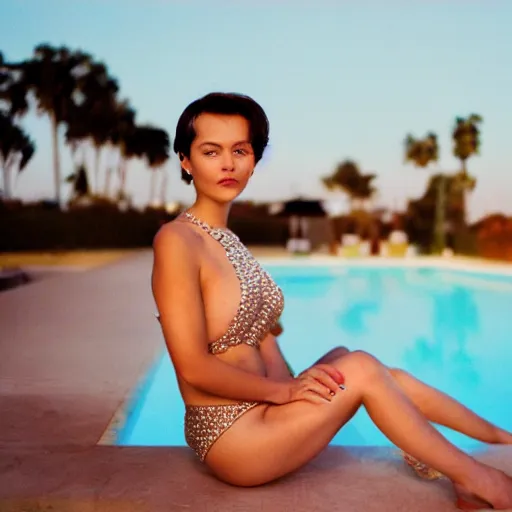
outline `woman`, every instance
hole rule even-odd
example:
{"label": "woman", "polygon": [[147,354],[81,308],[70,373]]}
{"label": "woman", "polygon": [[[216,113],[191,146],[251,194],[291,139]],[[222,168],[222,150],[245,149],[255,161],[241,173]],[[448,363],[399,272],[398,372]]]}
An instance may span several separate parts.
{"label": "woman", "polygon": [[451,398],[419,381],[404,371],[387,368],[374,357],[362,351],[335,350],[294,378],[290,373],[272,334],[284,307],[281,291],[234,234],[226,228],[230,204],[246,187],[267,145],[269,128],[266,115],[258,104],[246,96],[214,93],[192,102],[178,120],[174,149],[180,160],[183,180],[195,187],[197,199],[189,210],[161,228],[155,237],[152,286],[166,343],[176,372],[181,393],[186,406],[185,431],[187,442],[219,479],[234,485],[249,486],[264,484],[300,468],[325,448],[339,429],[363,406],[377,426],[393,443],[416,459],[446,475],[454,484],[460,508],[484,506],[502,509],[512,507],[512,479],[502,472],[477,461],[448,442],[429,422],[436,422],[488,443],[512,444],[512,435],[484,420]]}

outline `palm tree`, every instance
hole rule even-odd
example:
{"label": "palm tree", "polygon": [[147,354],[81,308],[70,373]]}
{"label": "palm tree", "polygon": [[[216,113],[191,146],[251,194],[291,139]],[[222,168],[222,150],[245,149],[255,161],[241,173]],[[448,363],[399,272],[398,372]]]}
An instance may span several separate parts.
{"label": "palm tree", "polygon": [[352,193],[354,198],[359,201],[359,209],[364,209],[363,205],[370,199],[373,197],[376,192],[376,188],[372,184],[373,180],[377,177],[375,174],[362,174],[360,177],[359,183],[357,184]]}
{"label": "palm tree", "polygon": [[84,165],[84,158],[85,148],[91,143],[95,151],[94,176],[94,194],[100,195],[100,164],[101,156],[106,154],[109,164],[106,168],[103,195],[108,198],[112,171],[112,161],[121,148],[125,136],[135,128],[135,112],[129,105],[127,101],[121,101],[116,97],[119,89],[117,80],[109,76],[106,66],[100,62],[91,62],[88,67],[87,72],[82,75],[79,81],[81,100],[78,104],[73,105],[67,122],[66,141],[71,145],[74,155],[81,149],[82,159],[74,163],[76,167]]}
{"label": "palm tree", "polygon": [[145,133],[144,137],[145,155],[151,173],[150,184],[149,204],[153,204],[156,200],[156,185],[157,171],[159,170],[163,171],[163,165],[170,159],[170,139],[166,130],[150,126],[140,127]]}
{"label": "palm tree", "polygon": [[126,180],[129,160],[136,158],[143,158],[145,154],[146,148],[145,139],[146,135],[144,129],[136,125],[131,126],[127,123],[124,131],[119,134],[120,157],[119,170],[120,183],[118,191],[118,200],[127,200],[126,187]]}
{"label": "palm tree", "polygon": [[350,160],[345,160],[337,166],[333,174],[330,176],[322,178],[322,181],[328,190],[341,190],[346,193],[349,199],[351,210],[361,209],[361,202],[370,198],[374,195],[375,189],[372,185],[372,181],[376,178],[376,174],[362,174],[357,164]]}
{"label": "palm tree", "polygon": [[0,167],[2,168],[4,197],[7,199],[11,198],[12,194],[11,182],[13,170],[17,169],[18,173],[22,171],[30,160],[35,152],[35,148],[34,144],[21,128],[15,124],[9,116],[0,111]]}
{"label": "palm tree", "polygon": [[[119,157],[118,172],[122,182],[120,188],[124,192],[126,173],[126,159],[127,155],[131,154],[130,149],[126,144],[130,144],[130,139],[135,130],[135,123],[136,113],[126,100],[116,104],[113,115],[115,119],[113,123],[112,129],[109,135],[109,143],[112,147],[117,149]],[[111,177],[113,169],[110,165],[106,171],[106,177],[104,187],[104,194],[106,198],[110,195],[110,187]]]}
{"label": "palm tree", "polygon": [[369,228],[371,220],[364,208],[364,203],[374,195],[376,190],[372,183],[376,176],[375,174],[363,174],[356,163],[351,160],[345,160],[338,165],[332,175],[322,178],[322,182],[329,191],[340,190],[346,193],[349,199],[351,214],[355,219],[358,233],[361,234],[364,228]]}
{"label": "palm tree", "polygon": [[76,187],[76,182],[79,178],[79,173],[85,173],[87,182],[89,183],[89,178],[86,163],[86,149],[90,134],[90,127],[86,121],[87,115],[86,109],[81,105],[72,105],[69,112],[67,122],[65,134],[65,142],[70,147],[74,170],[73,174],[67,177],[66,181]]}
{"label": "palm tree", "polygon": [[[439,155],[439,148],[436,133],[430,132],[422,139],[417,139],[410,134],[407,135],[405,141],[405,163],[409,162],[420,168],[426,169],[430,164],[438,161]],[[433,249],[436,251],[442,251],[445,246],[445,229],[444,231],[446,205],[445,204],[445,183],[444,176],[441,174],[437,182],[436,205],[436,212],[434,226],[434,245]]]}
{"label": "palm tree", "polygon": [[[165,130],[149,125],[137,125],[131,126],[127,120],[124,126],[124,130],[116,135],[121,148],[120,179],[120,188],[118,194],[119,199],[126,199],[126,177],[128,160],[132,158],[144,158],[151,169],[152,174],[150,185],[150,203],[155,199],[156,185],[156,171],[170,158],[170,139],[168,134]],[[130,118],[130,111],[124,113],[129,121]]]}
{"label": "palm tree", "polygon": [[479,154],[480,142],[480,133],[478,125],[483,122],[483,118],[477,114],[472,114],[465,118],[458,117],[455,121],[455,125],[452,132],[453,146],[453,153],[461,162],[461,171],[459,177],[460,186],[464,189],[463,200],[462,206],[464,223],[466,218],[466,193],[474,189],[477,180],[469,176],[467,169],[467,161],[471,156]]}
{"label": "palm tree", "polygon": [[417,167],[426,168],[430,163],[438,161],[439,154],[439,150],[436,133],[429,132],[424,139],[416,139],[410,134],[408,134],[405,140],[405,161],[414,163]]}
{"label": "palm tree", "polygon": [[[119,169],[121,180],[119,195],[125,197],[127,163],[129,159],[145,157],[149,167],[157,171],[168,160],[170,142],[167,132],[158,128],[147,126],[137,126],[135,122],[135,112],[126,101],[120,101],[117,97],[119,88],[116,80],[110,77],[105,64],[94,61],[90,55],[79,51],[71,51],[64,47],[55,47],[45,44],[36,47],[31,58],[17,63],[7,63],[0,52],[0,107],[5,109],[10,118],[14,119],[25,114],[34,99],[38,113],[44,113],[49,117],[52,134],[54,179],[56,201],[61,204],[61,171],[59,145],[59,128],[66,125],[65,140],[70,146],[73,156],[75,171],[71,176],[70,181],[79,179],[88,181],[84,158],[86,143],[92,143],[95,150],[94,180],[95,192],[99,193],[99,183],[101,152],[106,148],[120,153]],[[108,195],[112,169],[110,164],[107,169],[104,192]],[[151,200],[155,196],[155,171],[151,180]]]}
{"label": "palm tree", "polygon": [[89,137],[95,149],[94,182],[94,189],[96,194],[99,194],[100,188],[100,165],[101,151],[110,141],[111,134],[115,128],[117,121],[116,111],[117,109],[117,95],[119,88],[116,80],[109,76],[106,67],[103,63],[95,63],[90,66],[89,71],[84,77],[81,83],[81,89],[85,98],[82,105],[81,123],[86,125]]}
{"label": "palm tree", "polygon": [[22,64],[18,63],[7,63],[0,52],[0,102],[11,118],[15,118],[23,115],[28,111],[27,93],[22,74],[21,69]]}
{"label": "palm tree", "polygon": [[55,48],[49,45],[44,44],[36,47],[31,59],[25,61],[16,67],[22,71],[22,77],[20,85],[26,93],[32,93],[36,101],[38,112],[47,114],[50,120],[52,136],[55,200],[60,206],[61,200],[61,174],[58,131],[60,125],[68,120],[71,109],[80,92],[78,86],[81,75],[89,65],[91,59],[89,55],[79,52],[71,52],[66,47]]}
{"label": "palm tree", "polygon": [[78,199],[84,197],[90,196],[90,189],[86,169],[83,164],[77,167],[74,173],[69,176],[66,180],[67,182],[72,184],[72,193],[70,203],[72,203]]}
{"label": "palm tree", "polygon": [[[439,204],[444,203],[444,208],[442,211],[442,219],[454,226],[461,224],[461,201],[462,191],[457,184],[457,176],[453,174],[444,174],[435,172],[429,177],[424,191],[422,195],[416,199],[409,200],[404,221],[407,223],[407,230],[411,237],[415,239],[421,246],[428,250],[436,248],[434,241],[434,227],[438,221],[439,215]],[[443,196],[442,201],[439,201],[440,180],[443,180]]]}
{"label": "palm tree", "polygon": [[[117,199],[122,200],[126,199],[126,181],[128,165],[128,161],[133,158],[142,158],[144,155],[144,143],[142,139],[140,128],[136,125],[135,120],[136,114],[133,108],[132,109],[126,100],[117,104],[114,112],[115,122],[109,136],[109,143],[118,148],[119,154],[118,174],[119,176],[119,188],[117,194]],[[110,173],[108,172],[105,188],[107,189],[109,182]]]}

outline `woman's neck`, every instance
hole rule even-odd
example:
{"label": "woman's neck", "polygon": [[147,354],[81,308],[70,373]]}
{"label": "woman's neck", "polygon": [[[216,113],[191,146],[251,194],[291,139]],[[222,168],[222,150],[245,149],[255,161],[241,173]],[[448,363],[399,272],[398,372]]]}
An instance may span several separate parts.
{"label": "woman's neck", "polygon": [[198,199],[187,211],[193,215],[198,219],[215,228],[226,228],[231,204],[229,203],[221,205],[211,202]]}

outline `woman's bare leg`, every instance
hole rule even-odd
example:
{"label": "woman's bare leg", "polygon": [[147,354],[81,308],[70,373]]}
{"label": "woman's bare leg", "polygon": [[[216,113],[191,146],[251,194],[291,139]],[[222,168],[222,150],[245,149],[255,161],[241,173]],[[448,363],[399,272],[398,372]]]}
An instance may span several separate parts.
{"label": "woman's bare leg", "polygon": [[[258,485],[277,478],[297,469],[319,453],[330,441],[334,435],[353,415],[360,405],[364,405],[375,424],[395,445],[444,474],[455,483],[498,508],[512,507],[512,480],[503,473],[474,459],[450,443],[435,429],[401,389],[386,367],[373,357],[363,352],[354,352],[332,363],[345,375],[346,390],[338,392],[330,401],[323,405],[300,401],[280,406],[267,406],[261,423],[254,421],[250,424],[251,413],[234,424],[212,448],[209,462],[217,475],[226,480],[239,485]],[[231,454],[237,452],[236,460]]]}
{"label": "woman's bare leg", "polygon": [[403,370],[397,369],[390,369],[391,374],[402,389],[424,415],[432,422],[448,427],[480,441],[493,444],[512,444],[512,434],[500,428],[481,417],[459,402],[448,395],[422,382]]}
{"label": "woman's bare leg", "polygon": [[[500,428],[481,417],[450,396],[420,381],[404,370],[393,368],[389,368],[391,374],[402,389],[429,421],[442,425],[478,440],[492,444],[512,444],[512,434]],[[335,347],[316,362],[329,364],[346,355],[351,352],[345,347]]]}
{"label": "woman's bare leg", "polygon": [[[365,367],[366,378],[361,380],[354,373],[356,392],[359,396],[369,415],[381,431],[398,447],[446,475],[451,480],[493,504],[512,506],[512,480],[510,480],[508,491],[504,489],[506,501],[500,502],[499,489],[485,489],[490,483],[482,486],[480,482],[485,481],[493,472],[451,444],[433,427],[429,424],[425,417],[401,389],[388,370],[370,355],[363,353],[354,353],[357,358],[354,366]],[[339,370],[344,373],[344,359],[349,363],[347,354],[338,364]],[[350,393],[350,376],[346,377],[346,393]],[[344,393],[339,393],[339,397],[343,398]]]}

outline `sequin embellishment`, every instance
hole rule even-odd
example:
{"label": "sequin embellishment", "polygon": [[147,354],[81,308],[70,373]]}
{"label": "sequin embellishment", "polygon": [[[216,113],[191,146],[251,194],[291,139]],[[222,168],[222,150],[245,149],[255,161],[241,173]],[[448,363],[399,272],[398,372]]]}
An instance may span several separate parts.
{"label": "sequin embellishment", "polygon": [[186,406],[185,423],[185,438],[187,443],[197,454],[202,462],[203,461],[214,442],[243,414],[258,404],[258,402],[242,402],[234,404],[190,406]]}
{"label": "sequin embellishment", "polygon": [[220,338],[210,343],[208,347],[210,353],[215,354],[223,353],[231,347],[244,343],[257,347],[270,330],[277,322],[284,308],[284,298],[281,290],[234,233],[226,228],[213,228],[190,213],[185,211],[183,217],[201,228],[222,245],[230,262],[233,266],[240,282],[241,296],[239,307],[225,334]]}

